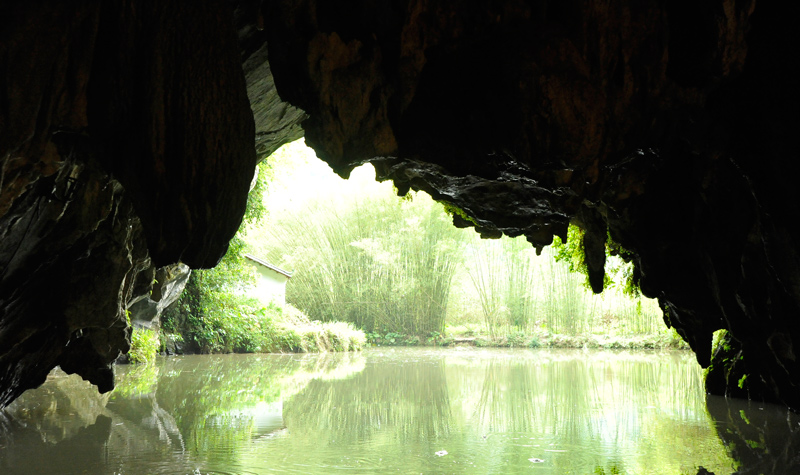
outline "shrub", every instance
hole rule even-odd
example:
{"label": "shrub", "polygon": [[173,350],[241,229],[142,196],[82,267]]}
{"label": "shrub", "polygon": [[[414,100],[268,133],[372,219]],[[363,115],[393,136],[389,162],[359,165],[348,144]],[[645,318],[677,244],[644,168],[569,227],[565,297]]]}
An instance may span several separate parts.
{"label": "shrub", "polygon": [[479,337],[474,340],[474,342],[476,347],[486,347],[493,346],[491,341],[487,339]]}
{"label": "shrub", "polygon": [[403,343],[404,345],[409,346],[417,346],[420,344],[420,340],[419,336],[413,335],[415,336],[411,336],[404,338]]}
{"label": "shrub", "polygon": [[509,347],[524,347],[526,338],[525,334],[521,332],[517,332],[512,334],[507,337],[507,342]]}
{"label": "shrub", "polygon": [[130,363],[149,363],[154,361],[160,345],[160,341],[157,332],[147,329],[134,327],[131,336],[131,346],[127,356]]}

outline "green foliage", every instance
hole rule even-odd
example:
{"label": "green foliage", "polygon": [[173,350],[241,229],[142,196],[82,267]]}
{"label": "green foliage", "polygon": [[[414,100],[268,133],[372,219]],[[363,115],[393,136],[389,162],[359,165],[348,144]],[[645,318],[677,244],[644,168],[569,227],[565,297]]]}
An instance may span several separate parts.
{"label": "green foliage", "polygon": [[442,340],[440,332],[431,332],[428,337],[422,337],[418,335],[409,335],[393,332],[387,332],[384,336],[379,332],[371,332],[366,335],[368,343],[374,346],[418,346],[422,344],[433,345],[441,344]]}
{"label": "green foliage", "polygon": [[585,250],[583,245],[584,231],[580,228],[574,225],[569,225],[568,230],[567,241],[563,242],[559,236],[554,236],[551,248],[555,251],[554,256],[557,262],[565,262],[568,266],[570,272],[583,274],[588,277],[588,273],[585,255]]}
{"label": "green foliage", "polygon": [[497,346],[491,341],[493,340],[485,338],[479,337],[475,339],[474,343],[476,347],[488,347]]}
{"label": "green foliage", "polygon": [[442,339],[442,335],[441,333],[437,331],[429,332],[426,342],[429,345],[435,345],[439,344]]}
{"label": "green foliage", "polygon": [[264,307],[252,300],[248,301],[221,293],[215,297],[221,302],[215,312],[210,312],[203,320],[190,316],[191,322],[186,329],[190,339],[196,346],[196,350],[203,353],[233,353],[336,351],[357,351],[362,349],[366,340],[364,333],[346,324],[313,322],[296,309],[280,307],[274,304]]}
{"label": "green foliage", "polygon": [[355,328],[348,322],[325,322],[311,321],[306,318],[293,321],[289,326],[284,325],[282,328],[299,336],[299,342],[293,335],[289,336],[293,344],[299,344],[297,351],[309,352],[316,351],[360,351],[367,344],[367,338],[363,331]]}
{"label": "green foliage", "polygon": [[128,327],[131,329],[131,345],[127,355],[129,362],[134,364],[141,363],[150,363],[154,361],[160,346],[160,340],[157,332],[144,328],[134,326],[131,322],[130,315],[130,311],[126,310],[126,319]]}
{"label": "green foliage", "polygon": [[494,337],[499,329],[504,328],[509,332],[522,332],[530,330],[534,319],[535,301],[533,294],[536,284],[534,265],[535,252],[528,242],[520,237],[514,239],[506,237],[496,240],[481,240],[473,233],[473,240],[468,246],[469,258],[464,266],[475,294],[478,296],[485,326],[490,336]]}
{"label": "green foliage", "polygon": [[[632,252],[625,249],[618,243],[613,240],[609,233],[606,240],[606,271],[604,277],[604,288],[618,286],[623,294],[632,298],[640,298],[641,294],[637,275],[631,262],[634,256]],[[590,288],[583,241],[585,233],[582,229],[574,225],[570,225],[568,229],[567,242],[563,242],[559,237],[555,236],[551,247],[555,250],[555,259],[568,265],[570,272],[579,273],[585,277],[584,286]],[[616,261],[611,257],[617,257]]]}
{"label": "green foliage", "polygon": [[747,374],[743,374],[740,379],[739,379],[737,384],[739,389],[744,389],[745,384],[748,376]]}
{"label": "green foliage", "polygon": [[748,425],[750,425],[750,421],[746,414],[744,410],[743,409],[739,411],[739,414],[742,420]]}
{"label": "green foliage", "polygon": [[135,327],[132,329],[130,350],[128,354],[129,363],[150,363],[154,361],[160,345],[159,337],[157,332],[152,330]]}
{"label": "green foliage", "polygon": [[[588,269],[586,261],[584,243],[585,232],[580,228],[574,225],[570,224],[568,230],[567,241],[563,242],[559,236],[554,237],[552,247],[555,252],[554,256],[557,261],[567,263],[570,272],[577,273],[583,275],[585,279],[583,285],[587,288],[591,288]],[[608,272],[604,273],[604,287],[606,288],[615,284]],[[607,256],[608,254],[608,240],[607,242]]]}
{"label": "green foliage", "polygon": [[515,332],[507,337],[507,342],[509,347],[525,347],[527,338],[525,334],[521,332]]}
{"label": "green foliage", "polygon": [[300,210],[274,217],[264,239],[272,245],[268,252],[268,259],[297,271],[287,285],[287,300],[313,318],[324,321],[345,320],[371,333],[376,329],[384,329],[402,334],[423,336],[432,331],[443,332],[451,281],[461,256],[459,242],[465,234],[454,228],[439,206],[425,195],[415,195],[413,200],[400,200],[387,189],[383,195],[366,198],[358,196],[344,196],[338,204],[327,197],[309,200]]}
{"label": "green foliage", "polygon": [[178,333],[173,333],[165,331],[162,326],[162,330],[159,334],[159,339],[160,343],[159,348],[159,352],[162,353],[166,352],[169,342],[173,342],[181,344],[185,342],[182,334]]}
{"label": "green foliage", "polygon": [[[257,309],[257,303],[242,296],[247,287],[254,285],[256,278],[255,269],[245,262],[244,253],[245,244],[243,226],[230,242],[228,252],[214,269],[193,271],[179,300],[162,314],[162,329],[168,332],[180,333],[191,348],[202,352],[259,351],[261,340],[250,338],[247,332],[253,329],[255,324],[252,317]],[[249,195],[243,225],[251,224],[265,217],[266,211],[262,198],[270,172],[269,164],[263,162],[256,167],[258,177]]]}

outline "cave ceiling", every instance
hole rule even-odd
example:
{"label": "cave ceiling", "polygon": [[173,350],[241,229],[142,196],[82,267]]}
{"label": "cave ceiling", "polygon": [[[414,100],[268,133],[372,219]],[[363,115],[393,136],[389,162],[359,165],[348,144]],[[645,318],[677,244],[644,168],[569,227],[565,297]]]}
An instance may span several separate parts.
{"label": "cave ceiling", "polygon": [[[471,221],[455,217],[455,225],[475,227],[485,237],[524,235],[539,250],[573,223],[582,227],[590,280],[600,292],[607,236],[631,251],[642,291],[660,300],[667,322],[687,340],[708,372],[709,392],[774,401],[800,409],[800,375],[793,346],[800,337],[800,256],[798,252],[798,155],[793,143],[798,130],[796,5],[732,0],[701,2],[622,1],[289,1],[131,2],[56,2],[3,3],[0,12],[0,405],[40,382],[55,364],[84,376],[105,391],[114,385],[110,363],[127,347],[126,308],[149,291],[154,273],[179,262],[197,268],[215,265],[239,225],[255,163],[284,143],[302,137],[340,176],[369,161],[402,192],[420,189],[463,210]],[[712,356],[712,332],[728,329],[725,347]]]}

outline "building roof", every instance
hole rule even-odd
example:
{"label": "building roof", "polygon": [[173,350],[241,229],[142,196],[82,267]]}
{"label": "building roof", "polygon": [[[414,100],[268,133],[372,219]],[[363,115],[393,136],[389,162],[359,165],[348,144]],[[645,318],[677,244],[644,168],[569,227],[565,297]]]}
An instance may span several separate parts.
{"label": "building roof", "polygon": [[254,256],[247,254],[243,256],[257,264],[279,273],[289,278],[291,277],[293,273],[282,269]]}

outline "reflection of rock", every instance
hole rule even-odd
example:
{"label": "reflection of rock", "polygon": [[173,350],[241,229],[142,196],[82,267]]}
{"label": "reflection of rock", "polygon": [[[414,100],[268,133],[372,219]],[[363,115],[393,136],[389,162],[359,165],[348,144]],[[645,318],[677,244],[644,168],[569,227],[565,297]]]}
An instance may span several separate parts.
{"label": "reflection of rock", "polygon": [[16,423],[37,431],[41,436],[43,442],[54,444],[73,437],[80,431],[94,424],[99,415],[106,414],[105,407],[109,395],[100,395],[92,385],[75,375],[67,375],[57,369],[49,376],[47,384],[35,391],[29,391],[5,409],[5,415]]}
{"label": "reflection of rock", "polygon": [[124,453],[161,451],[176,452],[181,452],[185,451],[185,445],[174,417],[159,406],[154,393],[141,396],[129,398],[112,399],[108,405],[110,412],[114,414],[115,424],[109,442],[110,446],[115,447],[115,451]]}
{"label": "reflection of rock", "polygon": [[49,375],[46,383],[39,389],[27,392],[4,410],[0,412],[0,474],[60,473],[66,466],[79,472],[81,467],[76,467],[76,458],[93,463],[102,458],[111,427],[111,419],[104,408],[109,395],[100,395],[95,387],[75,375],[68,375],[56,369]]}
{"label": "reflection of rock", "polygon": [[[51,444],[40,439],[36,430],[26,427],[19,427],[10,440],[4,440],[0,445],[3,449],[0,459],[0,472],[6,475],[15,474],[37,474],[63,473],[68,469],[77,473],[94,473],[97,468],[97,462],[103,460],[112,422],[110,417],[100,415],[92,424],[79,429],[70,437]],[[10,435],[6,432],[1,437]]]}
{"label": "reflection of rock", "polygon": [[[109,467],[116,463],[130,463],[129,458],[137,459],[148,453],[168,453],[175,467],[183,466],[185,445],[174,417],[158,405],[155,396],[155,380],[149,385],[148,374],[125,378],[119,380],[123,387],[127,382],[127,392],[116,392],[100,395],[95,387],[75,375],[67,375],[56,369],[41,388],[27,392],[0,413],[0,473],[61,473],[66,466],[76,473],[106,473],[100,467]],[[131,473],[140,473],[131,467]]]}
{"label": "reflection of rock", "polygon": [[[75,473],[110,473],[124,467],[123,473],[152,473],[160,470],[149,464],[168,466],[176,473],[191,473],[198,465],[191,454],[206,453],[211,449],[224,446],[235,454],[230,442],[245,444],[254,439],[262,440],[286,437],[288,433],[283,417],[284,402],[315,380],[348,378],[364,369],[364,356],[360,354],[329,354],[325,355],[234,355],[170,358],[157,365],[126,365],[118,368],[117,388],[107,395],[101,395],[88,383],[75,376],[56,371],[42,387],[28,392],[0,413],[0,474],[17,473],[60,473],[65,466]],[[70,463],[68,457],[79,459]]]}
{"label": "reflection of rock", "polygon": [[732,457],[740,463],[738,474],[751,474],[772,473],[779,474],[800,473],[800,416],[781,406],[755,403],[746,400],[709,396],[707,400],[708,412],[716,422],[718,435],[729,450]]}

